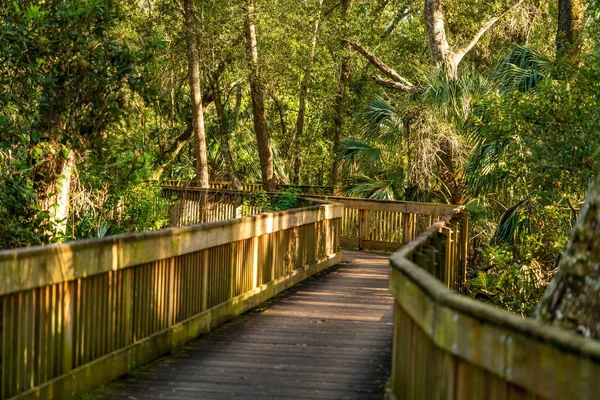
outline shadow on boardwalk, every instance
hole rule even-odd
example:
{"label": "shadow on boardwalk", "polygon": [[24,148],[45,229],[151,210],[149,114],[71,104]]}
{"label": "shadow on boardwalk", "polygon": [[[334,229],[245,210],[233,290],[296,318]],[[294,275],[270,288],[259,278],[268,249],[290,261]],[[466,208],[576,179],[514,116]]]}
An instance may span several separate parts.
{"label": "shadow on boardwalk", "polygon": [[252,399],[383,399],[384,387],[389,374],[392,331],[393,300],[387,289],[388,263],[386,256],[347,251],[343,263],[300,284],[268,302],[225,324],[209,334],[191,342],[178,353],[161,359],[135,372],[133,376],[115,382],[99,390],[92,399],[218,399],[229,398]]}

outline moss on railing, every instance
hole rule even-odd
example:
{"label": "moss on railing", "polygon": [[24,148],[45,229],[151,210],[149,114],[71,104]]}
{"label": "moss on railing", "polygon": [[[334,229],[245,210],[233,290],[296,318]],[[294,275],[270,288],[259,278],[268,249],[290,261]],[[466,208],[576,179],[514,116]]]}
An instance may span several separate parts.
{"label": "moss on railing", "polygon": [[269,298],[311,275],[341,261],[338,240],[343,206],[332,204],[321,205],[230,220],[64,244],[0,252],[0,310],[2,314],[0,329],[0,398],[62,399],[80,395],[180,346],[187,341]]}
{"label": "moss on railing", "polygon": [[[545,398],[552,399],[596,399],[600,390],[600,343],[588,340],[574,334],[501,310],[459,294],[449,288],[460,289],[463,272],[459,270],[459,279],[443,279],[448,276],[456,276],[447,270],[463,263],[455,258],[461,254],[461,247],[456,245],[460,239],[464,244],[468,238],[459,236],[460,229],[465,232],[463,211],[458,208],[391,257],[390,288],[396,300],[392,375],[388,392],[388,398],[403,399],[444,398],[451,399],[486,399],[490,398],[513,399]],[[448,243],[456,248],[448,250]]]}

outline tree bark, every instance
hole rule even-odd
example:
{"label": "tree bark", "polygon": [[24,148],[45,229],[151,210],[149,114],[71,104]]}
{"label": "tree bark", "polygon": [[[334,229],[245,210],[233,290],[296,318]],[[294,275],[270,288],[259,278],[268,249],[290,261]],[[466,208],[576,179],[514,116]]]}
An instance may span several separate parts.
{"label": "tree bark", "polygon": [[[452,80],[458,77],[458,66],[466,54],[478,43],[481,38],[498,20],[521,4],[524,0],[519,0],[516,4],[510,7],[503,13],[489,18],[486,22],[472,38],[467,45],[459,49],[452,49],[448,41],[445,26],[445,17],[442,5],[442,0],[424,0],[424,13],[432,64],[441,66]],[[372,76],[376,83],[382,86],[404,92],[412,92],[420,90],[418,88],[385,64],[381,60],[359,43],[351,41],[347,41],[351,46],[355,50],[364,57],[374,66],[391,79],[386,79],[376,75]]]}
{"label": "tree bark", "polygon": [[[47,157],[35,167],[35,176],[37,199],[40,208],[48,213],[48,219],[52,227],[52,231],[45,232],[51,240],[61,240],[65,237],[69,212],[72,174],[75,167],[75,151],[69,150],[66,158],[53,152],[47,155]],[[59,149],[60,145],[53,143],[52,145],[55,149]]]}
{"label": "tree bark", "polygon": [[200,75],[199,54],[196,24],[195,8],[192,0],[184,0],[184,12],[188,65],[188,73],[190,88],[190,94],[192,110],[192,123],[195,140],[196,170],[196,177],[198,185],[203,188],[209,188],[209,180],[207,154],[202,97],[202,90],[200,82]]}
{"label": "tree bark", "polygon": [[258,52],[255,20],[256,12],[254,0],[247,0],[245,12],[245,36],[250,70],[249,79],[250,83],[254,125],[263,181],[263,185],[266,191],[275,191],[276,185],[274,174],[273,157],[265,112],[264,99],[264,91],[261,79]]}
{"label": "tree bark", "polygon": [[456,78],[457,69],[457,65],[455,61],[447,39],[444,14],[442,8],[442,0],[425,0],[424,9],[425,20],[429,43],[431,58],[433,64],[440,64],[446,67],[448,75],[452,78]]}
{"label": "tree bark", "polygon": [[570,239],[559,263],[559,270],[552,280],[543,297],[537,310],[537,317],[551,324],[562,328],[576,331],[584,336],[596,339],[600,339],[600,172],[594,179],[589,189],[585,203],[581,210],[580,215],[571,233]]}
{"label": "tree bark", "polygon": [[315,21],[311,39],[311,44],[308,64],[306,68],[300,85],[299,98],[299,107],[295,127],[295,134],[291,149],[292,156],[294,160],[293,164],[294,168],[293,183],[298,185],[300,181],[301,159],[299,152],[300,141],[303,135],[306,108],[310,79],[316,53],[317,41],[320,24],[323,2],[323,0],[318,0],[318,12]]}
{"label": "tree bark", "polygon": [[345,40],[353,49],[367,59],[369,62],[392,80],[388,80],[376,75],[371,76],[377,83],[383,86],[392,88],[407,92],[413,92],[419,89],[413,84],[399,74],[393,69],[388,66],[373,53],[356,41]]}
{"label": "tree bark", "polygon": [[581,50],[584,21],[584,15],[585,7],[582,0],[559,0],[558,4],[559,8],[558,13],[558,28],[556,38],[556,49],[557,58],[565,60],[573,64],[577,62]]}
{"label": "tree bark", "polygon": [[[333,152],[336,153],[343,133],[344,119],[344,102],[347,88],[350,76],[349,57],[347,54],[343,54],[341,64],[339,82],[334,104],[334,114],[333,141]],[[341,178],[340,162],[335,154],[331,174],[331,186],[333,187],[334,193],[339,190],[339,186]],[[344,26],[348,18],[351,6],[351,0],[342,0],[341,5],[341,15]]]}
{"label": "tree bark", "polygon": [[223,156],[231,183],[234,190],[240,190],[241,184],[236,172],[230,148],[229,139],[229,129],[225,115],[225,110],[221,98],[221,94],[218,79],[214,78],[211,83],[211,90],[213,94],[213,98],[219,126],[220,142],[221,152]]}

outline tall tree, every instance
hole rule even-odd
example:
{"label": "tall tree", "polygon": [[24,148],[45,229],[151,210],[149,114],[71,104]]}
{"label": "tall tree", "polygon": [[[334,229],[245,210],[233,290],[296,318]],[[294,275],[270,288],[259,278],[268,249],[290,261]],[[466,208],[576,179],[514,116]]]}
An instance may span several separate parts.
{"label": "tall tree", "polygon": [[298,184],[300,180],[301,158],[298,150],[299,142],[303,134],[305,121],[306,105],[311,75],[312,70],[316,53],[318,35],[321,19],[323,0],[317,0],[318,6],[318,11],[316,16],[312,33],[309,57],[300,86],[299,97],[299,107],[295,127],[295,135],[291,151],[294,158],[294,168],[293,183]]}
{"label": "tall tree", "polygon": [[[428,38],[432,65],[441,65],[450,79],[456,79],[458,75],[458,66],[464,58],[475,46],[486,32],[501,18],[513,10],[524,1],[520,0],[500,14],[489,17],[466,45],[461,47],[456,46],[452,47],[448,40],[445,16],[443,8],[443,0],[425,0],[423,12],[425,19],[425,26]],[[347,43],[387,77],[386,78],[374,74],[373,79],[382,86],[405,92],[413,92],[419,88],[399,74],[358,42],[348,40]]]}
{"label": "tall tree", "polygon": [[[334,103],[333,139],[333,147],[334,153],[338,148],[342,137],[344,124],[344,105],[348,83],[350,78],[350,62],[349,55],[343,52],[339,73],[338,86]],[[340,185],[341,176],[340,163],[336,156],[333,162],[331,174],[331,186],[335,188]],[[352,0],[342,0],[340,10],[341,14],[342,28],[346,25],[352,4]],[[346,33],[342,29],[342,34]]]}
{"label": "tall tree", "polygon": [[213,94],[214,103],[217,116],[217,120],[219,131],[220,143],[220,147],[228,175],[231,181],[232,187],[235,190],[240,190],[241,184],[236,171],[230,147],[229,138],[229,126],[228,119],[225,114],[225,108],[222,99],[222,95],[219,81],[218,72],[215,72],[210,79],[211,90]]}
{"label": "tall tree", "polygon": [[245,18],[244,27],[248,60],[250,72],[249,76],[253,114],[253,119],[261,168],[264,190],[271,191],[276,191],[276,183],[274,173],[273,158],[270,135],[268,129],[265,111],[264,88],[261,79],[261,70],[259,60],[256,26],[256,10],[254,0],[247,0],[245,7]]}
{"label": "tall tree", "polygon": [[204,121],[204,114],[202,102],[202,91],[200,77],[200,71],[198,41],[197,37],[198,31],[196,22],[195,7],[193,0],[184,0],[184,13],[187,51],[188,65],[188,72],[192,113],[192,122],[195,141],[196,169],[196,178],[199,186],[205,188],[209,188],[209,180],[207,156],[206,139]]}
{"label": "tall tree", "polygon": [[558,26],[556,40],[557,54],[557,58],[563,59],[572,63],[577,61],[580,51],[582,43],[582,38],[584,23],[584,15],[585,7],[582,0],[559,0],[558,19]]}

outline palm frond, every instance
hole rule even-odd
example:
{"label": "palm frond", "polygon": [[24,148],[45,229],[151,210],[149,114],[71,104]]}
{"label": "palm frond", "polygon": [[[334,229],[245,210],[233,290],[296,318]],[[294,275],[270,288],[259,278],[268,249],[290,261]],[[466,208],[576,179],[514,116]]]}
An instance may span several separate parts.
{"label": "palm frond", "polygon": [[381,200],[395,200],[397,199],[393,181],[383,180],[376,180],[364,175],[355,175],[349,179],[344,190],[345,194],[350,197],[357,197]]}
{"label": "palm frond", "polygon": [[513,47],[499,65],[493,75],[494,79],[503,93],[518,90],[524,92],[534,89],[542,80],[551,77],[552,73],[555,68],[555,63],[550,58],[538,51],[526,46],[519,45]]}
{"label": "palm frond", "polygon": [[494,89],[494,83],[473,69],[464,73],[457,79],[450,78],[445,71],[439,69],[429,74],[423,73],[422,77],[424,90],[421,97],[423,102],[431,106],[440,113],[443,117],[453,119],[461,124],[468,120],[473,105]]}
{"label": "palm frond", "polygon": [[347,138],[341,141],[336,151],[336,155],[342,162],[344,168],[350,168],[359,164],[364,164],[365,167],[370,168],[375,168],[381,164],[381,150],[365,142],[355,139]]}
{"label": "palm frond", "polygon": [[373,141],[379,141],[383,143],[388,144],[397,142],[400,137],[402,129],[404,125],[403,119],[401,113],[397,110],[389,103],[381,97],[377,96],[367,104],[360,116],[364,122],[362,135],[366,140]]}
{"label": "palm frond", "polygon": [[528,232],[530,221],[529,214],[533,206],[528,198],[519,202],[504,212],[501,217],[498,225],[490,242],[491,244],[495,245],[503,243],[513,244],[519,234]]}
{"label": "palm frond", "polygon": [[486,143],[481,143],[474,151],[468,164],[466,169],[467,185],[469,192],[475,196],[479,196],[483,193],[489,193],[494,192],[501,188],[505,179],[504,171],[501,167],[501,159],[509,142],[508,140],[492,140]]}

